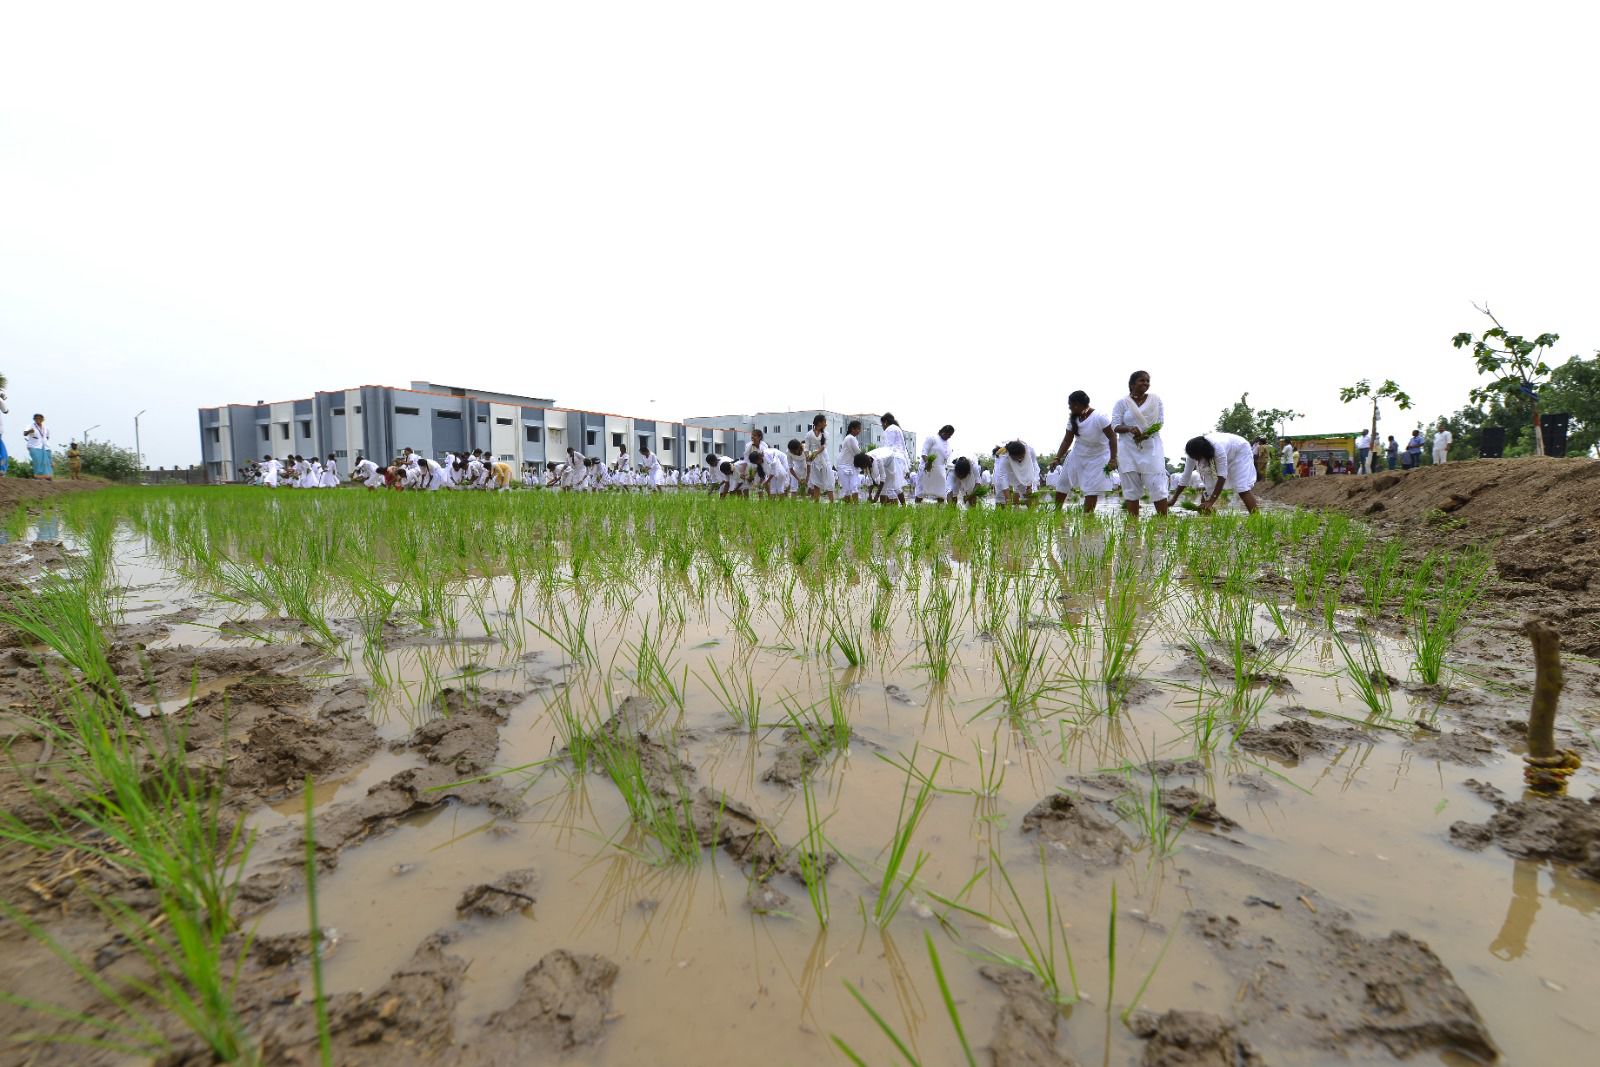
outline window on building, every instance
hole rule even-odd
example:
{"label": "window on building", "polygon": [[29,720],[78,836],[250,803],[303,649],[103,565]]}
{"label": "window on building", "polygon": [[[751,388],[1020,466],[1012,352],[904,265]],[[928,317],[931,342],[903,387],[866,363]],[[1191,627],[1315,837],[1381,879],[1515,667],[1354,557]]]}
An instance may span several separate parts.
{"label": "window on building", "polygon": [[496,417],[496,425],[507,426],[512,426],[513,420],[509,418]]}
{"label": "window on building", "polygon": [[337,458],[343,459],[348,457],[348,451],[344,449],[338,449],[335,454]]}
{"label": "window on building", "polygon": [[345,407],[336,407],[332,409],[332,416],[345,416]]}
{"label": "window on building", "polygon": [[488,421],[486,416],[478,416],[476,420],[479,424],[484,424]]}
{"label": "window on building", "polygon": [[285,440],[289,439],[290,435],[290,428],[288,422],[279,423],[280,437]]}
{"label": "window on building", "polygon": [[300,434],[305,437],[311,437],[311,422],[308,420],[300,420]]}
{"label": "window on building", "polygon": [[362,406],[358,405],[354,407],[354,414],[358,415],[362,413]]}
{"label": "window on building", "polygon": [[220,443],[220,432],[219,428],[213,427],[208,430],[209,440],[213,443]]}
{"label": "window on building", "polygon": [[623,434],[619,432],[612,433],[612,447],[621,447],[623,444]]}
{"label": "window on building", "polygon": [[462,416],[460,412],[446,411],[434,411],[436,418],[460,421]]}
{"label": "window on building", "polygon": [[586,446],[594,446],[597,442],[597,431],[593,430],[588,430],[586,433]]}
{"label": "window on building", "polygon": [[260,426],[261,438],[264,441],[270,441],[270,428],[267,424],[263,424]]}
{"label": "window on building", "polygon": [[394,410],[396,415],[416,416],[420,414],[420,410],[416,407],[396,406]]}
{"label": "window on building", "polygon": [[664,451],[671,451],[673,444],[672,438],[663,436],[661,440],[661,449]]}
{"label": "window on building", "polygon": [[537,443],[541,441],[541,428],[537,426],[525,426],[525,440],[530,443]]}
{"label": "window on building", "polygon": [[514,456],[511,454],[500,454],[498,457],[499,461],[506,462],[510,462],[514,461]]}
{"label": "window on building", "polygon": [[688,449],[689,453],[693,454],[697,452],[697,444],[699,443],[691,439],[688,443]]}
{"label": "window on building", "polygon": [[803,432],[803,425],[797,425],[796,429],[796,433]]}

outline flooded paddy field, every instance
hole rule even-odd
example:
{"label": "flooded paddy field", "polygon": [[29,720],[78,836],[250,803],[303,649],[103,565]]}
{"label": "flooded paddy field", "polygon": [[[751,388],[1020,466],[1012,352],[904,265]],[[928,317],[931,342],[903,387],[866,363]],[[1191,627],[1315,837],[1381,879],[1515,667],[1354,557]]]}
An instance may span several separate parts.
{"label": "flooded paddy field", "polygon": [[1346,517],[1296,511],[1138,522],[1077,512],[909,509],[633,495],[315,493],[204,489],[88,493],[7,522],[3,659],[6,823],[0,850],[4,1063],[319,1063],[383,1062],[1199,1064],[1584,1061],[1600,1030],[1589,1004],[1600,929],[1600,804],[1595,803],[1600,668],[1570,655],[1556,741],[1584,758],[1563,799],[1525,796],[1522,759],[1533,670],[1526,639],[1499,619],[1487,552],[1411,553]]}

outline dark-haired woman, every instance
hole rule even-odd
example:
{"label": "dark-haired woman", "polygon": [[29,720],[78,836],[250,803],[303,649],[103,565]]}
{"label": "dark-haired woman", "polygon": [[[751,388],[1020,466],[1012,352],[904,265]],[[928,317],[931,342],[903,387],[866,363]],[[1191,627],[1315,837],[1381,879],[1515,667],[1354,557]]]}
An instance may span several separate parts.
{"label": "dark-haired woman", "polygon": [[855,457],[861,453],[859,435],[863,426],[859,419],[851,419],[848,424],[845,435],[840,445],[838,467],[837,467],[839,491],[842,500],[853,503],[858,501],[861,474],[855,463]]}
{"label": "dark-haired woman", "polygon": [[1160,429],[1164,419],[1162,399],[1149,391],[1151,377],[1147,371],[1139,370],[1130,375],[1128,395],[1116,401],[1110,415],[1112,429],[1118,436],[1117,462],[1125,510],[1134,518],[1139,514],[1141,498],[1148,495],[1159,514],[1165,515],[1169,506],[1167,492],[1168,474]]}
{"label": "dark-haired woman", "polygon": [[1108,468],[1116,465],[1118,456],[1117,436],[1108,417],[1092,408],[1088,394],[1077,389],[1069,395],[1069,424],[1056,456],[1056,463],[1063,466],[1055,495],[1058,511],[1062,507],[1069,488],[1084,495],[1084,512],[1091,513],[1095,510],[1099,495],[1112,491],[1114,486],[1107,472]]}
{"label": "dark-haired woman", "polygon": [[960,456],[955,459],[952,465],[950,486],[948,500],[958,507],[964,504],[969,507],[977,505],[977,488],[979,483],[980,467],[968,456]]}
{"label": "dark-haired woman", "polygon": [[1258,510],[1258,503],[1254,494],[1255,472],[1250,442],[1237,435],[1220,431],[1214,431],[1191,439],[1185,444],[1186,461],[1178,491],[1172,494],[1168,505],[1175,503],[1191,473],[1198,472],[1206,491],[1199,508],[1201,513],[1209,513],[1214,509],[1224,489],[1232,489],[1251,514]]}
{"label": "dark-haired woman", "polygon": [[827,417],[821,413],[814,415],[811,428],[807,433],[804,446],[808,470],[805,482],[807,490],[813,500],[820,500],[824,493],[833,498],[836,480],[834,470],[828,459],[826,450],[827,442]]}
{"label": "dark-haired woman", "polygon": [[918,466],[919,475],[916,494],[916,499],[931,499],[937,502],[943,502],[948,494],[947,472],[950,456],[949,442],[954,432],[954,427],[948,424],[940,428],[936,435],[930,435],[924,440]]}
{"label": "dark-haired woman", "polygon": [[995,452],[994,480],[997,496],[1003,493],[1004,501],[996,501],[1009,505],[1022,504],[1031,507],[1039,485],[1040,475],[1036,454],[1032,446],[1020,440],[1012,440]]}

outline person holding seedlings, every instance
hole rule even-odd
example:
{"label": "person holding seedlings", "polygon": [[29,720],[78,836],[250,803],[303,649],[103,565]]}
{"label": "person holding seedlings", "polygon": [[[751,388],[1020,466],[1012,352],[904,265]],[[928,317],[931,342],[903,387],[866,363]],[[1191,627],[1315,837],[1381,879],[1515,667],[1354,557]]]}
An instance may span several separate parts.
{"label": "person holding seedlings", "polygon": [[745,472],[752,483],[761,487],[769,497],[782,496],[788,491],[789,479],[789,461],[783,452],[764,446],[760,448],[753,448],[748,455],[749,466]]}
{"label": "person holding seedlings", "polygon": [[820,500],[825,492],[832,501],[836,483],[835,472],[828,460],[826,452],[826,416],[821,413],[814,415],[811,426],[805,438],[804,453],[808,467],[806,482],[807,491],[813,500]]}
{"label": "person holding seedlings", "polygon": [[1008,442],[995,460],[995,479],[998,492],[1003,477],[1005,498],[1008,505],[1022,504],[1031,507],[1040,482],[1040,473],[1036,454],[1032,446],[1018,439]]}
{"label": "person holding seedlings", "polygon": [[969,507],[976,506],[979,469],[977,464],[968,456],[961,456],[956,458],[952,466],[952,477],[948,499],[953,505],[960,506],[964,504]]}
{"label": "person holding seedlings", "polygon": [[49,432],[45,425],[44,415],[36,413],[24,434],[25,444],[28,450],[32,464],[33,476],[36,479],[53,481],[53,472]]}
{"label": "person holding seedlings", "polygon": [[786,492],[808,495],[809,491],[808,481],[810,468],[802,443],[799,439],[791,439],[787,445],[787,468],[789,476]]}
{"label": "person holding seedlings", "polygon": [[[1233,489],[1252,515],[1259,509],[1254,492],[1255,476],[1250,443],[1240,436],[1220,431],[1214,431],[1191,439],[1185,445],[1187,460],[1179,480],[1186,483],[1191,474],[1198,473],[1207,491],[1199,507],[1200,513],[1211,513],[1225,487]],[[1169,505],[1176,503],[1181,487],[1168,501]]]}
{"label": "person holding seedlings", "polygon": [[1117,465],[1125,509],[1130,518],[1139,516],[1142,499],[1148,495],[1160,516],[1166,514],[1170,503],[1165,492],[1168,474],[1161,431],[1164,419],[1164,406],[1160,397],[1150,392],[1150,376],[1147,371],[1135,370],[1128,380],[1129,393],[1114,403],[1110,418],[1113,430],[1118,436]]}
{"label": "person holding seedlings", "polygon": [[366,458],[359,452],[349,480],[354,483],[363,485],[370,491],[380,488],[384,482],[375,462]]}
{"label": "person holding seedlings", "polygon": [[838,472],[840,495],[845,502],[855,503],[859,500],[860,470],[855,463],[856,456],[861,453],[859,434],[862,428],[860,420],[852,418],[847,426],[846,433],[840,445]]}
{"label": "person holding seedlings", "polygon": [[937,434],[928,436],[923,440],[916,494],[916,500],[930,499],[943,503],[949,495],[948,470],[950,459],[950,440],[954,432],[953,425],[946,424],[940,428]]}
{"label": "person holding seedlings", "polygon": [[869,451],[858,453],[853,462],[861,480],[860,484],[868,487],[868,500],[877,500],[881,504],[903,505],[906,459],[903,452],[884,446],[880,446]]}
{"label": "person holding seedlings", "polygon": [[1069,395],[1069,423],[1056,456],[1056,463],[1061,465],[1065,475],[1058,484],[1055,496],[1058,511],[1063,505],[1068,487],[1084,495],[1083,511],[1094,513],[1099,495],[1112,491],[1113,486],[1108,472],[1118,461],[1118,438],[1109,417],[1095,410],[1090,404],[1090,397],[1082,390],[1076,390]]}
{"label": "person holding seedlings", "polygon": [[643,486],[652,491],[659,491],[662,486],[662,470],[659,458],[645,445],[641,445],[638,464],[643,475],[642,482]]}

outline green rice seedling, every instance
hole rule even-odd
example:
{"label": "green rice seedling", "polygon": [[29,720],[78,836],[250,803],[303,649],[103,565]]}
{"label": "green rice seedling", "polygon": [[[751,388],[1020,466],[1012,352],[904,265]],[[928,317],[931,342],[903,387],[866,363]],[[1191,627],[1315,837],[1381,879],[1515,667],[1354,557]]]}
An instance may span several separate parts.
{"label": "green rice seedling", "polygon": [[575,614],[564,604],[555,605],[559,613],[559,618],[550,617],[552,625],[549,629],[530,617],[525,620],[555,645],[578,670],[586,670],[599,667],[598,653],[588,638],[588,618],[591,604],[586,600],[580,600]]}
{"label": "green rice seedling", "polygon": [[868,657],[866,645],[851,626],[849,620],[830,612],[825,623],[828,635],[828,647],[837,649],[851,668],[865,665]]}
{"label": "green rice seedling", "polygon": [[234,928],[232,908],[252,841],[240,817],[230,822],[221,815],[221,797],[184,766],[182,732],[162,723],[170,733],[157,738],[132,725],[122,708],[89,691],[70,686],[64,692],[66,725],[41,717],[38,726],[52,736],[67,773],[54,784],[66,791],[66,801],[41,790],[37,798],[46,818],[27,824],[10,811],[0,814],[0,838],[45,852],[60,850],[97,859],[150,886],[156,899],[154,919],[118,898],[88,891],[88,898],[151,970],[151,979],[124,979],[125,985],[194,1032],[223,1063],[252,1056],[251,1046],[232,1003],[239,972],[250,949],[247,938],[231,970],[224,963],[226,942]]}
{"label": "green rice seedling", "polygon": [[827,819],[820,818],[810,775],[801,778],[801,787],[806,823],[806,830],[796,856],[796,861],[811,904],[821,926],[826,927],[831,919],[827,880],[827,843],[824,831]]}
{"label": "green rice seedling", "polygon": [[[1010,903],[1002,902],[1011,931],[1016,935],[1024,953],[1022,958],[987,950],[989,955],[1002,962],[1027,970],[1038,979],[1053,1002],[1063,1006],[1076,1003],[1081,997],[1064,919],[1051,886],[1044,852],[1041,847],[1039,854],[1041,878],[1043,886],[1044,912],[1041,923],[1036,925],[1004,864],[991,848],[989,866],[999,872],[1010,899]],[[1062,951],[1058,965],[1057,946],[1058,936]],[[1062,984],[1064,976],[1070,985]]]}
{"label": "green rice seedling", "polygon": [[1127,790],[1117,800],[1114,806],[1120,817],[1137,825],[1150,848],[1152,860],[1165,858],[1175,852],[1177,840],[1188,826],[1189,817],[1176,821],[1164,806],[1162,787],[1154,774],[1150,775],[1148,789],[1142,788],[1135,780],[1132,767],[1128,766],[1123,772],[1128,784]]}
{"label": "green rice seedling", "polygon": [[1364,606],[1369,617],[1376,618],[1381,615],[1384,606],[1390,596],[1400,569],[1402,546],[1399,541],[1390,541],[1375,555],[1367,555],[1361,574]]}
{"label": "green rice seedling", "polygon": [[1336,637],[1333,642],[1345,664],[1345,675],[1370,716],[1389,718],[1392,713],[1392,703],[1388,678],[1380,655],[1370,635],[1361,634],[1358,641],[1359,657],[1351,652],[1346,642]]}
{"label": "green rice seedling", "polygon": [[951,667],[952,651],[955,640],[955,599],[943,582],[936,582],[916,616],[924,655],[923,665],[934,684],[943,684],[948,678]]}
{"label": "green rice seedling", "polygon": [[666,796],[660,796],[650,786],[637,739],[623,731],[615,735],[603,730],[595,732],[593,753],[600,768],[612,781],[625,801],[635,826],[655,843],[655,851],[629,850],[645,861],[656,864],[696,865],[703,858],[703,851],[692,815],[693,799],[684,780],[677,778]]}
{"label": "green rice seedling", "polygon": [[[968,1040],[930,933],[925,931],[925,943],[947,1017],[951,1023],[959,1046],[969,1067],[976,1067],[976,1060]],[[868,1014],[883,1034],[887,1037],[910,1067],[921,1067],[921,1062],[913,1053],[908,1044],[870,1003],[859,988],[846,981],[845,988]],[[837,1035],[831,1035],[832,1041],[848,1059],[859,1067],[866,1067],[866,1063],[856,1051]]]}
{"label": "green rice seedling", "polygon": [[1117,928],[1118,906],[1116,881],[1113,881],[1110,894],[1110,905],[1108,921],[1107,949],[1108,969],[1107,998],[1107,1011],[1110,1011],[1115,999],[1115,989],[1117,954]]}
{"label": "green rice seedling", "polygon": [[675,707],[681,715],[685,709],[688,668],[684,667],[678,677],[677,664],[661,656],[660,647],[665,641],[666,635],[659,628],[653,637],[646,623],[635,648],[633,679],[641,695],[663,707]]}
{"label": "green rice seedling", "polygon": [[50,574],[30,592],[15,591],[0,601],[0,623],[13,628],[52,650],[80,675],[91,690],[106,699],[125,706],[127,698],[107,656],[108,643],[99,622],[86,584]]}
{"label": "green rice seedling", "polygon": [[[721,706],[737,724],[752,733],[759,728],[763,703],[761,688],[755,680],[752,664],[746,657],[725,669],[719,669],[715,661],[707,660],[707,666],[713,681],[708,685]],[[703,686],[708,683],[700,679]]]}
{"label": "green rice seedling", "polygon": [[[879,889],[872,908],[872,921],[881,927],[887,926],[903,904],[922,868],[930,857],[919,850],[906,869],[914,834],[933,797],[935,778],[944,758],[937,756],[932,770],[925,775],[916,768],[917,749],[912,756],[907,762],[908,771],[899,807],[895,829],[886,848],[887,854]],[[919,782],[919,787],[913,797],[912,782]]]}
{"label": "green rice seedling", "polygon": [[1119,566],[1100,603],[1101,653],[1100,680],[1109,713],[1115,714],[1119,707],[1142,640],[1139,628],[1139,610],[1137,577],[1131,567]]}
{"label": "green rice seedling", "polygon": [[992,799],[998,797],[1008,769],[1007,762],[1000,753],[1000,734],[1001,726],[997,723],[991,735],[991,750],[986,754],[978,739],[972,739],[978,771],[979,785],[974,790],[975,795],[983,798]]}
{"label": "green rice seedling", "polygon": [[1407,636],[1413,655],[1412,668],[1425,684],[1438,685],[1442,676],[1445,658],[1464,624],[1467,611],[1476,603],[1482,583],[1488,571],[1489,561],[1482,553],[1476,553],[1459,560],[1444,572],[1432,611],[1426,603],[1417,603],[1409,609]]}

